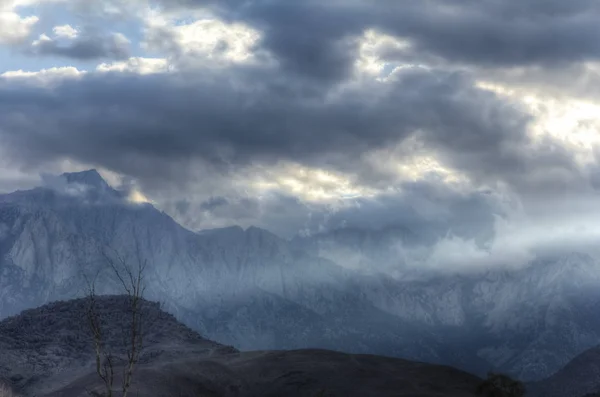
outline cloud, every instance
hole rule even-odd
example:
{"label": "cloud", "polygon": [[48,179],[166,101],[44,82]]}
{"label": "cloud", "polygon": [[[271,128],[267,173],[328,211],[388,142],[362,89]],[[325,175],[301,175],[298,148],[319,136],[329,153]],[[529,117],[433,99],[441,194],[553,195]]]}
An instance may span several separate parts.
{"label": "cloud", "polygon": [[430,245],[448,234],[467,239],[472,239],[481,244],[493,237],[493,228],[496,216],[504,215],[507,209],[502,197],[490,191],[464,190],[461,186],[452,186],[439,180],[432,179],[402,184],[394,191],[380,194],[373,197],[348,200],[346,206],[330,213],[321,228],[325,231],[345,227],[374,230],[401,225],[411,231],[424,244]]}
{"label": "cloud", "polygon": [[39,179],[37,175],[15,168],[11,161],[7,161],[8,157],[4,155],[6,149],[0,149],[0,194],[9,193],[21,189],[31,188],[33,186],[39,183]]}
{"label": "cloud", "polygon": [[0,44],[16,44],[21,42],[27,38],[31,33],[34,26],[38,23],[39,19],[37,16],[28,16],[24,17],[15,12],[4,9],[0,6]]}
{"label": "cloud", "polygon": [[130,53],[130,42],[122,33],[115,33],[105,36],[91,35],[81,34],[80,32],[68,25],[58,26],[54,28],[54,37],[50,37],[44,34],[40,35],[39,39],[34,41],[31,46],[30,50],[32,54],[43,56],[55,56],[82,60],[107,59],[115,59],[120,60],[128,58]]}
{"label": "cloud", "polygon": [[[139,179],[140,190],[191,228],[257,224],[288,236],[299,230],[333,229],[350,225],[375,228],[394,222],[422,232],[423,239],[432,243],[449,229],[460,238],[475,238],[480,242],[493,236],[493,208],[483,191],[496,192],[504,186],[531,197],[555,193],[567,186],[575,192],[592,186],[588,174],[578,167],[572,151],[551,137],[535,138],[531,136],[532,114],[518,101],[479,87],[471,74],[417,66],[396,68],[381,79],[349,79],[343,84],[308,83],[276,65],[232,63],[220,68],[198,65],[191,69],[169,70],[168,61],[158,59],[156,72],[143,74],[144,60],[98,66],[98,71],[44,80],[52,83],[34,84],[40,75],[6,76],[0,84],[0,140],[11,149],[14,161],[33,168],[65,158],[90,163]],[[418,172],[420,159],[427,159],[437,167]],[[211,197],[223,197],[218,206],[210,206]],[[161,190],[176,189],[178,194],[161,196]],[[452,190],[449,180],[463,180]],[[182,201],[182,195],[193,195],[195,199]],[[198,183],[202,190],[184,188]],[[352,207],[348,198],[357,195]],[[403,194],[388,193],[399,188]]]}
{"label": "cloud", "polygon": [[368,13],[361,15],[358,8],[350,10],[340,2],[323,3],[311,0],[302,2],[287,2],[283,1],[246,3],[239,1],[228,1],[218,2],[210,1],[185,1],[161,2],[170,15],[181,16],[194,9],[208,10],[218,18],[231,24],[240,23],[251,27],[260,33],[260,39],[256,44],[260,49],[273,56],[282,68],[296,77],[314,79],[322,81],[340,81],[352,72],[353,55],[357,48],[357,43],[351,36],[359,35]]}
{"label": "cloud", "polygon": [[64,79],[75,80],[81,77],[87,73],[86,71],[80,70],[74,67],[54,67],[52,68],[39,70],[34,72],[21,70],[9,71],[0,74],[0,78],[7,82],[17,83],[19,85],[49,89],[56,84],[60,84]]}
{"label": "cloud", "polygon": [[125,72],[137,74],[143,74],[166,73],[172,71],[172,66],[166,58],[154,58],[130,57],[129,59],[110,63],[103,63],[97,66],[96,70],[100,72]]}
{"label": "cloud", "polygon": [[205,211],[212,211],[222,206],[229,204],[229,201],[224,197],[211,197],[210,199],[204,202],[200,205],[200,208]]}
{"label": "cloud", "polygon": [[[529,144],[526,132],[528,118],[522,111],[491,93],[474,87],[468,77],[458,76],[437,70],[405,69],[397,71],[384,82],[374,81],[340,87],[308,86],[293,79],[273,79],[276,71],[251,67],[223,70],[208,69],[176,74],[85,73],[76,79],[61,79],[50,92],[46,87],[32,86],[19,79],[7,79],[0,86],[0,119],[5,127],[1,137],[24,159],[34,163],[65,156],[106,166],[127,174],[150,177],[183,177],[182,168],[169,165],[202,161],[221,167],[241,167],[256,162],[268,164],[281,160],[292,161],[354,173],[357,161],[364,153],[396,144],[414,136],[421,140],[424,147],[443,153],[449,163],[473,174],[501,175],[526,169]],[[14,90],[20,90],[19,100],[15,100]],[[33,125],[46,125],[43,132]]]}
{"label": "cloud", "polygon": [[242,23],[226,23],[220,20],[212,18],[202,18],[189,23],[183,24],[179,22],[174,18],[166,18],[162,15],[156,16],[151,16],[146,19],[145,36],[142,46],[145,50],[157,53],[166,54],[171,58],[172,62],[181,64],[208,63],[219,64],[257,62],[255,48],[261,33]]}
{"label": "cloud", "polygon": [[89,193],[92,187],[88,185],[79,183],[69,183],[66,177],[60,175],[56,175],[43,173],[41,174],[42,184],[43,187],[51,190],[61,195],[72,197],[86,197]]}
{"label": "cloud", "polygon": [[390,33],[411,43],[413,53],[421,57],[436,56],[449,61],[486,67],[535,65],[556,66],[599,59],[600,47],[594,38],[599,34],[600,7],[592,0],[558,1],[525,0],[516,4],[499,0],[487,0],[476,2],[465,0],[450,2],[436,0],[424,3],[405,0],[387,0],[374,3],[364,0],[318,2],[313,0],[300,2],[273,1],[263,2],[193,0],[163,2],[166,9],[211,9],[223,19],[246,22],[263,33],[261,46],[273,54],[285,69],[300,76],[335,82],[350,74],[357,50],[356,40],[365,30],[373,28]]}
{"label": "cloud", "polygon": [[599,8],[595,2],[584,0],[565,3],[556,1],[544,2],[537,0],[527,0],[516,4],[495,0],[476,2],[466,0],[450,3],[435,1],[428,7],[418,3],[397,2],[395,7],[388,11],[388,29],[398,35],[408,37],[415,45],[417,51],[439,55],[448,60],[486,66],[543,65],[557,65],[599,58],[600,48],[592,38],[598,31]]}
{"label": "cloud", "polygon": [[[406,265],[415,269],[451,272],[482,271],[497,267],[519,268],[529,265],[535,259],[546,259],[576,252],[588,254],[597,259],[600,255],[597,242],[600,237],[600,230],[597,226],[600,215],[597,210],[586,205],[587,212],[571,210],[551,216],[532,216],[524,212],[507,214],[503,217],[496,217],[493,227],[493,236],[483,244],[479,243],[472,237],[461,237],[451,233],[441,238],[431,246],[423,247],[404,247],[403,251]],[[583,201],[580,199],[570,201],[570,205]],[[554,210],[562,207],[557,205]]]}
{"label": "cloud", "polygon": [[78,30],[67,24],[67,25],[54,26],[53,31],[57,38],[64,38],[75,39],[80,33]]}
{"label": "cloud", "polygon": [[161,206],[183,224],[193,230],[210,229],[238,225],[246,228],[252,226],[264,228],[284,238],[293,238],[299,230],[307,227],[310,222],[311,207],[296,197],[277,192],[272,192],[261,196],[239,195],[230,198],[220,197],[213,197],[201,202],[184,200],[173,202],[162,202]]}
{"label": "cloud", "polygon": [[[594,152],[597,108],[572,100],[574,96],[597,101],[599,45],[593,39],[600,31],[600,11],[596,1],[525,0],[517,3],[495,0],[427,1],[383,0],[375,3],[364,0],[301,1],[183,0],[150,4],[140,0],[121,4],[73,1],[57,23],[42,13],[34,34],[46,32],[31,48],[45,69],[7,71],[0,76],[0,145],[7,149],[6,160],[21,170],[33,172],[64,160],[94,165],[132,178],[130,191],[149,198],[192,229],[238,224],[263,226],[285,236],[351,226],[372,229],[401,224],[417,233],[428,249],[414,258],[438,264],[517,262],[568,241],[561,250],[593,237],[580,212],[560,203],[561,199],[577,207],[597,199],[599,161]],[[542,231],[554,215],[573,232],[551,238]],[[97,61],[86,71],[57,62]],[[10,4],[21,26],[25,10]],[[519,204],[521,212],[506,211],[506,202]],[[29,28],[19,36],[29,38],[34,32]],[[130,40],[110,32],[122,31]]]}

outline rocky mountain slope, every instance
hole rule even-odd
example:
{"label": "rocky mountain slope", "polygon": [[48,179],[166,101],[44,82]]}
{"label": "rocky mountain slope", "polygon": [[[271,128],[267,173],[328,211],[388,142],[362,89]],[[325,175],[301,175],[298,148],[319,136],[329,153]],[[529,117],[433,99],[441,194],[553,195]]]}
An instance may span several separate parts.
{"label": "rocky mountain slope", "polygon": [[531,397],[558,397],[567,396],[582,397],[596,393],[600,393],[600,347],[595,347],[584,352],[573,359],[563,368],[549,377],[541,381],[531,383],[528,387]]}
{"label": "rocky mountain slope", "polygon": [[[144,333],[145,347],[135,374],[132,395],[197,397],[204,396],[239,397],[262,396],[373,396],[451,396],[462,397],[473,396],[479,378],[451,368],[369,355],[352,355],[323,350],[269,351],[244,352],[206,340],[160,309],[158,304],[145,302],[144,318],[147,325]],[[87,396],[89,390],[101,390],[101,383],[94,371],[92,339],[85,322],[87,300],[79,299],[65,302],[56,302],[23,313],[0,322],[0,376],[10,380],[13,387],[27,396],[80,397]],[[105,340],[115,354],[124,350],[122,325],[128,324],[127,298],[122,296],[107,296],[98,299],[98,312],[103,321]],[[122,373],[117,366],[115,373]]]}
{"label": "rocky mountain slope", "polygon": [[481,374],[492,368],[529,380],[540,379],[556,371],[576,355],[597,344],[600,339],[600,325],[594,309],[600,301],[600,265],[590,257],[579,254],[544,259],[515,270],[501,269],[477,273],[405,278],[363,271],[336,263],[351,257],[365,261],[392,260],[393,242],[403,239],[413,244],[411,233],[400,227],[375,233],[353,230],[337,231],[327,235],[286,241],[263,229],[234,227],[197,233],[187,230],[149,204],[131,204],[93,171],[64,175],[50,186],[0,196],[0,318],[55,300],[72,298],[85,293],[85,277],[97,276],[98,293],[120,293],[104,257],[116,252],[130,265],[146,260],[147,298],[162,302],[163,307],[189,326],[209,338],[243,350],[270,349],[325,348],[349,352],[380,354],[451,365]]}

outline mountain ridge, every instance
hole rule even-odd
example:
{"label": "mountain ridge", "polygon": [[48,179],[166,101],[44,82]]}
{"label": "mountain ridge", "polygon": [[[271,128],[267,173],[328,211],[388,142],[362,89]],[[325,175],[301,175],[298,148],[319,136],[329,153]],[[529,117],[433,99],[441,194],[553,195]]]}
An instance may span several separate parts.
{"label": "mountain ridge", "polygon": [[[338,263],[263,229],[233,227],[197,233],[188,230],[154,207],[127,203],[125,199],[90,202],[83,197],[55,194],[49,202],[39,189],[13,196],[0,196],[0,318],[57,299],[68,299],[84,292],[83,276],[100,274],[99,293],[110,294],[120,291],[106,266],[104,254],[117,251],[132,265],[138,260],[147,261],[148,298],[160,301],[183,322],[213,339],[242,348],[269,349],[311,347],[329,348],[356,353],[376,353],[452,365],[482,374],[488,369],[499,369],[525,379],[540,379],[557,370],[600,338],[600,325],[587,319],[593,312],[593,304],[600,301],[593,288],[600,283],[600,267],[593,259],[577,254],[556,259],[545,259],[518,269],[488,271],[475,274],[439,274],[434,277],[400,279],[381,273],[364,273]],[[367,245],[373,238],[367,237],[364,253],[377,252],[378,245]]]}
{"label": "mountain ridge", "polygon": [[579,397],[584,397],[600,391],[600,344],[581,353],[571,360],[561,369],[547,378],[536,382],[532,382],[528,387],[531,391],[531,396],[536,397],[561,397],[567,395],[571,395]]}

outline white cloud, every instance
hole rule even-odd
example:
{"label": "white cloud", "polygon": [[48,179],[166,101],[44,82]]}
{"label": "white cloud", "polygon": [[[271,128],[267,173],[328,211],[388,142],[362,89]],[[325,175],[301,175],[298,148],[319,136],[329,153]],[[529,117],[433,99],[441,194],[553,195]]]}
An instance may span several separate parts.
{"label": "white cloud", "polygon": [[261,37],[260,32],[242,23],[226,23],[217,19],[209,18],[199,19],[186,24],[177,24],[175,16],[168,16],[154,13],[146,18],[146,24],[145,39],[141,46],[146,50],[168,55],[172,57],[220,63],[247,63],[255,60],[255,46]]}
{"label": "white cloud", "polygon": [[74,28],[70,25],[66,24],[68,25],[54,26],[53,31],[56,37],[61,38],[65,38],[74,39],[79,35],[79,31],[75,28]]}
{"label": "white cloud", "polygon": [[[460,238],[450,233],[431,247],[424,247],[420,249],[404,249],[406,263],[414,268],[447,271],[478,271],[496,267],[518,268],[528,265],[533,259],[542,255],[556,255],[571,252],[582,252],[600,259],[600,248],[597,243],[600,239],[600,214],[594,198],[571,198],[562,203],[545,204],[537,203],[529,203],[524,207],[509,212],[506,217],[497,216],[494,229],[495,236],[483,246],[479,245],[472,239]],[[536,205],[543,206],[537,212],[531,209]],[[522,204],[514,203],[517,208]]]}
{"label": "white cloud", "polygon": [[142,74],[165,73],[171,71],[171,69],[168,60],[163,58],[153,58],[133,57],[125,61],[109,63],[103,63],[97,66],[96,70],[99,72],[129,72]]}
{"label": "white cloud", "polygon": [[256,31],[242,24],[226,24],[217,20],[201,20],[188,25],[177,26],[174,29],[178,36],[178,42],[182,49],[186,52],[205,55],[211,58],[220,58],[236,62],[242,62],[248,60],[252,55],[252,48],[260,37]]}
{"label": "white cloud", "polygon": [[34,26],[38,23],[39,19],[37,16],[28,16],[24,17],[15,12],[0,9],[0,44],[8,44],[17,43],[29,37]]}
{"label": "white cloud", "polygon": [[19,80],[26,83],[38,86],[52,86],[53,84],[57,84],[66,79],[80,78],[87,72],[78,69],[70,66],[68,67],[55,67],[47,69],[43,69],[38,71],[26,71],[22,70],[8,71],[0,74],[0,84],[2,79],[9,80]]}
{"label": "white cloud", "polygon": [[25,7],[30,6],[46,4],[57,3],[64,3],[69,1],[71,0],[10,0],[5,2],[6,6],[6,7],[13,8]]}
{"label": "white cloud", "polygon": [[43,4],[64,2],[70,0],[4,0],[0,2],[0,44],[12,44],[19,43],[31,36],[33,28],[39,23],[39,17],[34,15],[23,15],[19,12],[19,8]]}
{"label": "white cloud", "polygon": [[[412,48],[411,43],[407,40],[402,39],[397,37],[385,34],[371,29],[366,31],[359,40],[359,51],[358,56],[355,62],[355,67],[359,73],[366,73],[378,77],[385,73],[385,69],[392,66],[383,54],[393,52],[400,54],[407,52]],[[397,67],[397,61],[393,66]]]}
{"label": "white cloud", "polygon": [[41,34],[38,39],[33,41],[31,45],[36,46],[43,45],[44,42],[52,42],[53,40],[49,36],[45,34]]}
{"label": "white cloud", "polygon": [[362,186],[347,175],[332,171],[290,162],[279,162],[276,167],[264,167],[254,166],[246,169],[236,182],[248,188],[254,189],[254,195],[259,196],[273,192],[294,196],[304,201],[318,203],[335,202],[343,199],[357,197],[370,197],[378,192],[368,186]]}
{"label": "white cloud", "polygon": [[557,142],[565,146],[574,156],[581,166],[596,162],[595,153],[600,144],[600,102],[587,98],[579,98],[575,96],[557,96],[551,91],[538,90],[532,87],[487,81],[480,81],[478,86],[522,103],[534,118],[529,131],[533,139],[540,140],[550,136]]}

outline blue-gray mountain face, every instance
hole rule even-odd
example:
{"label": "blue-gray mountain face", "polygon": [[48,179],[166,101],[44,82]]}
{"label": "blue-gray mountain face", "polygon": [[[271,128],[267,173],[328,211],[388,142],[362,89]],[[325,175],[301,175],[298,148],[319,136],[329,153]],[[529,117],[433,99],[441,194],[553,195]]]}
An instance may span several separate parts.
{"label": "blue-gray mountain face", "polygon": [[382,260],[386,241],[411,238],[410,232],[397,229],[374,233],[352,230],[287,241],[259,228],[242,229],[237,227],[193,233],[150,205],[129,204],[94,171],[64,175],[55,186],[0,196],[0,318],[52,301],[85,295],[87,278],[97,275],[97,293],[121,292],[103,256],[109,250],[118,252],[128,261],[146,260],[146,298],[163,302],[166,309],[207,338],[243,349],[268,349],[320,347],[358,353],[373,353],[447,364],[480,374],[492,368],[505,371],[526,380],[542,378],[558,370],[576,355],[600,342],[600,316],[596,316],[600,297],[600,265],[591,258],[577,254],[533,263],[519,270],[497,270],[478,274],[399,279],[380,274],[362,272],[334,263],[346,257],[339,252],[350,252],[373,261]]}

